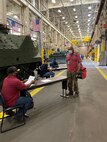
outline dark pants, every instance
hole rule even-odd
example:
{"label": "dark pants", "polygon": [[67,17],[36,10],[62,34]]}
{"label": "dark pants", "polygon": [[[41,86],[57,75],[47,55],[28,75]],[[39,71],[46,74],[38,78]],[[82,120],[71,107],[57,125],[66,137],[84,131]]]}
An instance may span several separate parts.
{"label": "dark pants", "polygon": [[67,82],[68,80],[68,85],[69,93],[73,94],[71,93],[74,93],[72,92],[79,93],[78,83],[78,79],[76,77],[76,73],[72,73],[67,71],[67,76],[68,78]]}
{"label": "dark pants", "polygon": [[50,78],[50,77],[54,77],[55,73],[51,72],[48,72],[44,74],[43,77]]}
{"label": "dark pants", "polygon": [[[28,110],[32,108],[33,108],[34,104],[33,102],[33,98],[30,96],[29,92],[26,91],[27,95],[26,93],[26,96],[20,96],[17,101],[16,105],[22,105],[20,104],[24,105],[24,108],[20,108],[18,112],[17,111],[17,116],[22,116],[23,112],[24,111],[24,115],[27,111]],[[23,109],[24,109],[24,110],[23,110]]]}

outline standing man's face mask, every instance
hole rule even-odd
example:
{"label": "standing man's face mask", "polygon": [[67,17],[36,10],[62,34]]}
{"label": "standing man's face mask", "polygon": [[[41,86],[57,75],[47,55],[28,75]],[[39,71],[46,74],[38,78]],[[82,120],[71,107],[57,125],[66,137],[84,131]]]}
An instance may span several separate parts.
{"label": "standing man's face mask", "polygon": [[73,53],[72,50],[67,51],[71,54]]}

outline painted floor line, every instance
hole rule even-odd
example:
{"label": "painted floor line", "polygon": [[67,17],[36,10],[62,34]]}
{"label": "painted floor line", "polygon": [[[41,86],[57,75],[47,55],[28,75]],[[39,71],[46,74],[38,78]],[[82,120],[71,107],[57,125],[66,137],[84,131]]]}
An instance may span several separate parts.
{"label": "painted floor line", "polygon": [[94,64],[92,60],[90,58],[90,60],[98,71],[103,77],[106,81],[107,80],[107,76],[100,68],[95,65]]}
{"label": "painted floor line", "polygon": [[[45,87],[42,87],[38,88],[30,92],[32,97],[33,96],[34,96],[44,88]],[[59,76],[65,72],[65,71],[66,70],[62,71],[55,76]]]}
{"label": "painted floor line", "polygon": [[96,68],[103,77],[106,81],[107,80],[107,76],[100,68],[96,67]]}
{"label": "painted floor line", "polygon": [[[40,87],[40,88],[35,89],[32,91],[30,93],[32,97],[34,96],[41,91],[44,87]],[[67,70],[64,70],[62,71],[55,76],[59,76],[65,72]],[[0,119],[2,116],[2,112],[0,112]],[[6,116],[6,115],[5,114],[5,116]]]}

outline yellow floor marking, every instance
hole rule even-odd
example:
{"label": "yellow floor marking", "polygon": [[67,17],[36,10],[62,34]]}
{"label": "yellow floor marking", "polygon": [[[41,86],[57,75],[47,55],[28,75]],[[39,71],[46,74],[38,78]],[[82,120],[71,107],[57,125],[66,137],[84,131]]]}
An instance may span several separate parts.
{"label": "yellow floor marking", "polygon": [[[30,92],[31,96],[34,96],[44,88],[45,87],[39,87],[41,88],[34,89],[34,90]],[[65,72],[67,70],[63,70],[65,71],[62,71],[55,76],[59,76]],[[2,112],[0,112],[0,119],[2,116]],[[6,115],[5,114],[5,116],[6,116]]]}
{"label": "yellow floor marking", "polygon": [[35,95],[43,89],[45,87],[42,87],[38,88],[34,90],[31,92],[30,91],[31,96],[34,96]]}
{"label": "yellow floor marking", "polygon": [[96,67],[96,68],[103,77],[106,81],[107,79],[107,75],[98,67]]}
{"label": "yellow floor marking", "polygon": [[[2,112],[0,112],[0,119],[1,119],[3,114]],[[5,118],[7,116],[6,114],[4,115]],[[1,120],[0,121],[1,121]]]}
{"label": "yellow floor marking", "polygon": [[[41,87],[36,89],[29,93],[31,93],[31,96],[34,96],[35,95],[43,89],[45,87]],[[62,71],[55,76],[59,76],[65,72],[65,71],[66,70]]]}
{"label": "yellow floor marking", "polygon": [[[107,79],[107,75],[98,67],[94,65],[95,67],[103,77],[106,81]],[[94,64],[92,60],[90,58],[90,61]]]}

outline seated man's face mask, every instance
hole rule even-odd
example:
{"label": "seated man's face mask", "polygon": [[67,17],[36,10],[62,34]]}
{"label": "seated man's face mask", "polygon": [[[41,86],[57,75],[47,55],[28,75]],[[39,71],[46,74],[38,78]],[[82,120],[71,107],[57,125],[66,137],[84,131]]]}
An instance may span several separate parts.
{"label": "seated man's face mask", "polygon": [[74,52],[71,50],[67,51],[71,54]]}

